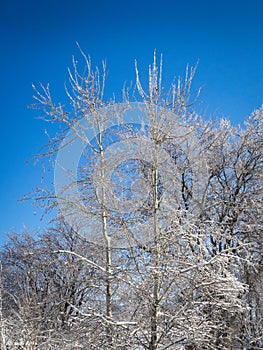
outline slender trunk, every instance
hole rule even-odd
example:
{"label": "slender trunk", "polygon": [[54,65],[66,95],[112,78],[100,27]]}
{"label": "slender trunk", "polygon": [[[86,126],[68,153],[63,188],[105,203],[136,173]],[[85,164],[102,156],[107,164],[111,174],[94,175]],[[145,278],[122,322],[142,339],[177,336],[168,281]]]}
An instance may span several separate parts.
{"label": "slender trunk", "polygon": [[2,265],[0,262],[0,342],[1,348],[2,350],[6,350],[7,349],[6,344],[6,340],[5,327],[3,315],[2,310],[3,312],[2,306],[3,308],[2,301],[2,291],[3,293],[2,286]]}
{"label": "slender trunk", "polygon": [[113,345],[112,342],[113,329],[112,328],[112,280],[111,245],[110,238],[107,231],[107,221],[106,200],[105,177],[105,167],[104,154],[102,145],[102,141],[100,139],[100,148],[101,182],[102,183],[101,190],[101,210],[102,230],[105,246],[106,273],[106,312],[107,318],[109,323],[107,324],[106,328],[108,343],[111,347]]}
{"label": "slender trunk", "polygon": [[159,202],[158,197],[158,146],[159,145],[155,144],[155,157],[153,173],[153,189],[154,211],[154,247],[153,252],[154,274],[153,297],[152,309],[151,322],[151,335],[149,347],[149,350],[157,350],[158,332],[159,294],[160,272],[160,235],[158,221]]}

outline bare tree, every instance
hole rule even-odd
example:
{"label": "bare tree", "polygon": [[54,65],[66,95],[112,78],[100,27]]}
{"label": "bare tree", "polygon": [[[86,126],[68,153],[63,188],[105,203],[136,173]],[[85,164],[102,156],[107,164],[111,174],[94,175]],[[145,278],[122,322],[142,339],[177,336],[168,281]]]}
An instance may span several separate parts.
{"label": "bare tree", "polygon": [[[6,303],[12,295],[12,309],[15,313],[4,313],[14,319],[18,314],[22,321],[28,320],[37,340],[36,349],[60,348],[67,349],[143,349],[148,350],[181,349],[211,349],[260,348],[262,344],[261,294],[260,285],[262,278],[262,221],[260,215],[262,203],[262,111],[256,112],[249,120],[246,129],[234,128],[224,119],[217,125],[203,119],[194,111],[194,102],[190,90],[195,68],[187,69],[185,79],[178,79],[166,95],[162,86],[162,60],[157,64],[156,54],[149,70],[148,88],[143,88],[136,63],[137,102],[132,104],[126,91],[123,102],[119,104],[112,100],[104,102],[105,68],[92,70],[90,58],[81,51],[85,64],[84,73],[80,73],[77,62],[73,59],[73,71],[69,72],[70,86],[66,91],[70,104],[69,109],[53,102],[49,87],[35,88],[35,98],[44,110],[47,120],[58,124],[62,131],[48,143],[47,155],[54,157],[56,191],[43,187],[36,190],[35,199],[38,204],[58,213],[58,223],[45,234],[32,241],[32,237],[12,238],[12,245],[3,253],[7,271],[12,271],[6,278]],[[19,289],[12,278],[15,271],[20,271]],[[127,114],[132,115],[135,120],[127,120]]]}

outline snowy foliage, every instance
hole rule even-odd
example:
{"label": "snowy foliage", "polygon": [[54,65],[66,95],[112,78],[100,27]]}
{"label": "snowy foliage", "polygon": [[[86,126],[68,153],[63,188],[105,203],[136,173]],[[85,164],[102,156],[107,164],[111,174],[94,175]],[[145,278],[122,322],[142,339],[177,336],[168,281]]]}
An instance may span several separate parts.
{"label": "snowy foliage", "polygon": [[[71,87],[66,90],[70,103],[69,109],[53,102],[48,86],[36,91],[36,99],[45,112],[48,121],[59,123],[62,131],[49,144],[47,154],[53,158],[59,150],[59,142],[65,140],[68,130],[86,146],[78,165],[78,181],[71,181],[71,172],[65,172],[67,183],[58,195],[49,188],[36,188],[35,202],[46,209],[57,211],[58,215],[45,233],[34,238],[32,234],[10,235],[10,240],[1,251],[2,270],[1,283],[1,349],[50,349],[125,349],[135,350],[198,349],[262,349],[262,285],[263,279],[262,260],[263,224],[262,220],[263,168],[263,108],[257,110],[248,118],[245,129],[232,127],[230,121],[223,119],[217,123],[205,120],[194,111],[190,89],[195,69],[187,69],[185,80],[179,79],[165,96],[162,85],[162,61],[158,67],[156,56],[150,69],[148,89],[143,88],[136,63],[137,106],[146,118],[140,127],[114,128],[114,117],[122,125],[124,113],[133,108],[128,91],[124,91],[124,101],[119,104],[112,100],[104,102],[105,66],[101,75],[98,69],[92,70],[90,58],[82,52],[86,65],[84,75],[80,74],[75,59],[70,74]],[[116,152],[110,151],[109,142],[121,145]],[[92,131],[93,139],[87,139],[86,128]],[[76,222],[73,228],[68,224],[74,215]],[[84,117],[85,129],[81,122]]]}

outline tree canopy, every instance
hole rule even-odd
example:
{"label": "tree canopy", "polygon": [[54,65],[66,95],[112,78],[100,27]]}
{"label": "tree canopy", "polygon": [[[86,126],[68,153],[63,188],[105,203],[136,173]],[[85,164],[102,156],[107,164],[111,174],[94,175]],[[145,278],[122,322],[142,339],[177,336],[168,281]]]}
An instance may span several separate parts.
{"label": "tree canopy", "polygon": [[162,59],[157,64],[156,53],[149,71],[147,88],[143,87],[137,66],[135,66],[136,91],[123,90],[123,101],[104,100],[106,67],[92,69],[90,58],[81,51],[85,66],[82,74],[75,58],[69,74],[69,86],[65,88],[69,104],[55,103],[47,86],[34,87],[36,107],[44,111],[46,121],[56,124],[57,135],[49,139],[45,156],[54,169],[54,186],[37,186],[33,194],[35,203],[45,210],[55,213],[53,221],[43,234],[35,236],[29,233],[22,235],[12,234],[9,241],[1,250],[2,271],[1,276],[1,346],[2,350],[13,349],[108,349],[156,350],[173,349],[259,349],[263,348],[262,331],[262,263],[263,107],[249,115],[244,128],[234,126],[227,120],[210,121],[195,110],[196,92],[193,96],[190,89],[196,68],[187,68],[185,77],[174,82],[166,93],[162,83]]}

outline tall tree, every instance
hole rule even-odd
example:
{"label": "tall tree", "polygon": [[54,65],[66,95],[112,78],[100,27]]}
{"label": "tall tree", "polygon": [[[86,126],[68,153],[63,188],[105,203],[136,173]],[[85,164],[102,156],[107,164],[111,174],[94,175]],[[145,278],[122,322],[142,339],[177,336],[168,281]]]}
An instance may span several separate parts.
{"label": "tall tree", "polygon": [[262,111],[257,112],[249,119],[246,129],[234,128],[224,119],[217,124],[204,120],[195,111],[190,90],[195,68],[187,70],[184,80],[179,79],[165,96],[162,85],[162,60],[158,66],[156,56],[149,70],[148,88],[144,89],[136,66],[137,101],[133,104],[125,91],[123,102],[119,104],[112,100],[104,102],[105,65],[100,75],[99,69],[92,70],[90,58],[81,51],[85,64],[84,74],[80,73],[75,59],[70,74],[70,87],[66,90],[70,103],[68,111],[62,104],[53,103],[48,86],[39,91],[35,88],[37,101],[44,110],[48,120],[57,123],[62,131],[50,141],[47,153],[54,158],[56,191],[45,188],[37,188],[36,199],[39,204],[57,211],[60,223],[54,229],[32,242],[30,238],[12,239],[13,245],[4,252],[9,270],[22,270],[19,293],[10,276],[5,278],[10,295],[15,296],[13,308],[19,316],[26,307],[26,320],[37,318],[32,316],[37,313],[40,327],[36,348],[40,349],[54,346],[64,348],[165,350],[163,349],[203,349],[260,348],[262,340],[260,310],[262,295],[259,288],[262,277],[262,222],[260,215],[262,200]]}

